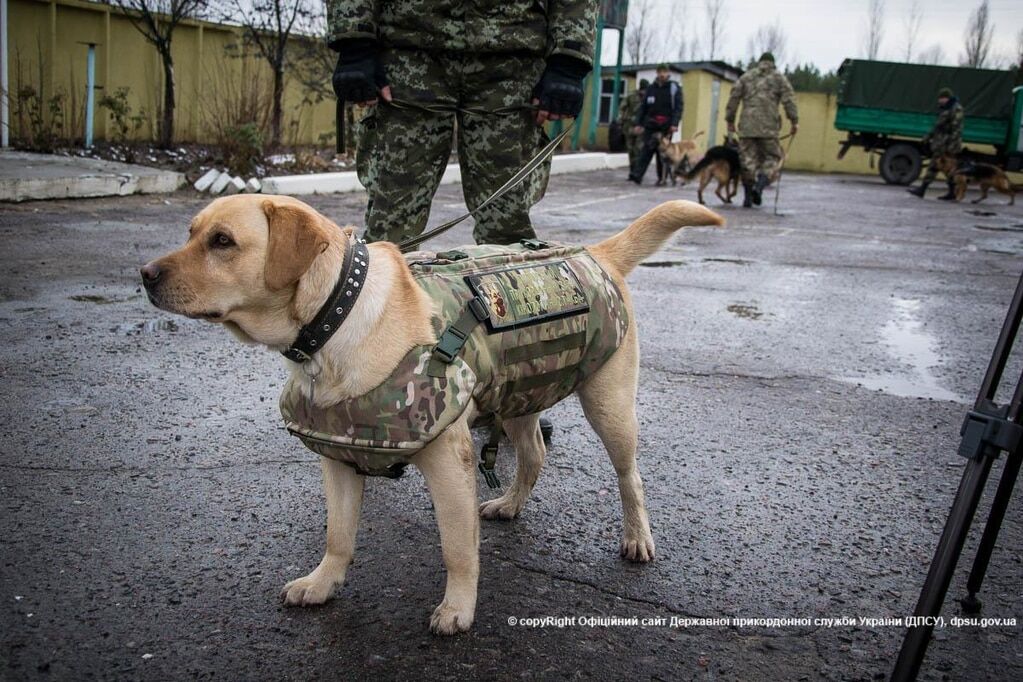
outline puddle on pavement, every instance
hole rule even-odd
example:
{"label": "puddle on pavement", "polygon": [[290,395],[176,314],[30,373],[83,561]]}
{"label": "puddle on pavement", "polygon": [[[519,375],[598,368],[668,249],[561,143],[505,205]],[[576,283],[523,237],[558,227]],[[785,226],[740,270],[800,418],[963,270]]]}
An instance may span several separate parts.
{"label": "puddle on pavement", "polygon": [[735,303],[733,304],[729,304],[726,308],[727,311],[741,318],[756,320],[763,317],[763,312],[761,312],[755,304],[745,304]]}
{"label": "puddle on pavement", "polygon": [[676,267],[685,265],[685,261],[648,261],[640,263],[641,266],[646,267],[657,268]]}
{"label": "puddle on pavement", "polygon": [[735,258],[713,257],[702,258],[702,262],[724,263],[740,265],[748,265],[752,264],[752,261],[743,259]]}
{"label": "puddle on pavement", "polygon": [[161,332],[177,332],[179,328],[178,322],[170,319],[162,318],[141,322],[121,324],[111,330],[118,335],[133,336],[147,334],[153,334]]}
{"label": "puddle on pavement", "polygon": [[994,211],[979,209],[974,209],[970,210],[967,210],[966,213],[972,215],[982,217],[990,217],[998,215]]}
{"label": "puddle on pavement", "polygon": [[118,299],[96,294],[71,295],[68,299],[78,302],[85,302],[99,304],[110,304],[124,302],[125,299]]}
{"label": "puddle on pavement", "polygon": [[993,231],[1019,232],[1023,232],[1023,224],[1017,223],[1018,224],[1004,225],[987,225],[975,224],[973,227],[980,230]]}
{"label": "puddle on pavement", "polygon": [[887,321],[881,331],[881,337],[891,357],[899,363],[911,367],[909,374],[879,374],[860,377],[844,377],[843,381],[861,384],[866,388],[904,397],[918,397],[959,402],[966,402],[963,397],[941,386],[931,370],[942,363],[936,341],[932,335],[925,331],[919,316],[920,300],[895,298],[892,304],[892,319]]}
{"label": "puddle on pavement", "polygon": [[[751,265],[754,261],[736,258],[714,257],[701,258],[699,262],[708,263],[720,263],[738,265]],[[650,261],[639,263],[644,267],[661,268],[686,266],[689,262],[680,260],[663,260],[661,261]]]}

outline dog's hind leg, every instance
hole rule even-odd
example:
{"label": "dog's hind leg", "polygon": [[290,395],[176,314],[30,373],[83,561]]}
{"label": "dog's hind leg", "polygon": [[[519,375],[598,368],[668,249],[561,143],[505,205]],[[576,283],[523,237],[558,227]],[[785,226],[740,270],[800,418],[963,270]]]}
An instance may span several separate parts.
{"label": "dog's hind leg", "polygon": [[546,450],[538,424],[539,413],[505,420],[503,424],[506,433],[514,446],[517,459],[515,480],[504,494],[497,498],[483,503],[479,510],[481,516],[486,519],[511,519],[516,517],[522,510],[537,480],[544,461]]}
{"label": "dog's hind leg", "polygon": [[638,366],[638,347],[634,322],[622,346],[579,390],[580,401],[587,419],[603,442],[616,472],[623,509],[623,536],[620,548],[621,555],[630,561],[647,562],[654,558],[655,550],[644,499],[643,486],[636,464],[638,441],[638,424],[636,414],[636,398]]}
{"label": "dog's hind leg", "polygon": [[474,619],[479,572],[479,518],[477,510],[477,488],[472,441],[467,423],[468,415],[464,415],[427,446],[413,461],[423,475],[430,492],[440,533],[442,553],[447,575],[444,598],[431,615],[430,628],[434,633],[448,635],[469,629]]}
{"label": "dog's hind leg", "polygon": [[280,594],[287,605],[309,606],[323,603],[333,595],[336,588],[343,584],[348,566],[352,561],[364,487],[364,477],[347,465],[322,456],[321,463],[327,507],[326,551],[318,567],[307,576],[288,582]]}

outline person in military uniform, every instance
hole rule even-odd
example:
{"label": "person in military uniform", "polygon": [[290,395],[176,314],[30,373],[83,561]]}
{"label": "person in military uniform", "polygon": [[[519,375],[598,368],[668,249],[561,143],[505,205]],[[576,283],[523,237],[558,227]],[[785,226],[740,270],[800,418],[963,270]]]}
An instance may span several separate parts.
{"label": "person in military uniform", "polygon": [[773,181],[780,167],[783,155],[779,139],[781,120],[778,109],[780,103],[791,125],[790,135],[795,135],[798,128],[798,112],[793,88],[786,77],[776,69],[773,53],[765,52],[758,61],[757,65],[746,72],[734,85],[726,107],[725,117],[729,134],[736,131],[735,121],[738,108],[742,103],[742,114],[738,124],[740,163],[745,193],[743,207],[748,207],[761,204],[763,190]]}
{"label": "person in military uniform", "polygon": [[641,147],[641,136],[635,131],[634,120],[650,83],[647,79],[641,79],[637,90],[623,98],[619,108],[619,120],[622,124],[629,158],[630,173],[638,158]]}
{"label": "person in military uniform", "polygon": [[[593,0],[505,0],[471,4],[448,0],[328,0],[328,44],[340,54],[332,81],[339,100],[376,106],[360,121],[356,156],[359,177],[368,192],[365,239],[396,242],[421,233],[427,223],[431,201],[447,164],[456,133],[464,199],[473,211],[538,152],[547,137],[541,126],[547,121],[576,117],[582,107],[583,79],[592,67],[597,3]],[[542,193],[550,165],[475,214],[474,238],[479,243],[512,243],[535,236],[527,211]]]}
{"label": "person in military uniform", "polygon": [[922,199],[928,185],[935,180],[939,171],[946,173],[947,193],[938,199],[950,201],[956,199],[951,175],[957,164],[957,158],[962,150],[962,138],[964,118],[964,109],[950,88],[941,88],[938,94],[938,117],[932,129],[921,141],[929,147],[931,158],[928,168],[919,186],[906,191]]}
{"label": "person in military uniform", "polygon": [[633,133],[641,136],[641,149],[635,164],[631,165],[628,180],[640,184],[651,161],[656,155],[659,141],[662,136],[671,137],[679,128],[684,106],[681,84],[670,80],[670,70],[666,63],[658,64],[656,80],[647,87],[633,121]]}

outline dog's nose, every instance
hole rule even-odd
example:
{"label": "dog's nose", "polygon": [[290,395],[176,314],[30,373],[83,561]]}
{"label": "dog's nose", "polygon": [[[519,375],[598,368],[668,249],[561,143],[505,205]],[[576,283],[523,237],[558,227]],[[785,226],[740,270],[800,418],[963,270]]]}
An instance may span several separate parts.
{"label": "dog's nose", "polygon": [[143,266],[140,270],[143,282],[146,286],[150,286],[156,283],[160,279],[162,272],[159,266],[154,262],[150,262]]}

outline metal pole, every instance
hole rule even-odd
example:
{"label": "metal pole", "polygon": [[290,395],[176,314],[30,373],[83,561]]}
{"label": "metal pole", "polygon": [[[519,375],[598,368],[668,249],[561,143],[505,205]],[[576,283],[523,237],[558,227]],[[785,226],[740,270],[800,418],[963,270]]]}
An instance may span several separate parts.
{"label": "metal pole", "polygon": [[990,512],[967,584],[968,595],[960,601],[966,613],[979,613],[982,604],[976,596],[980,591],[1011,496],[1023,462],[1023,450],[1008,455]]}
{"label": "metal pole", "polygon": [[618,31],[618,43],[616,65],[614,79],[614,86],[612,98],[610,116],[612,120],[617,116],[620,98],[622,64],[624,40],[624,30],[619,28]]}
{"label": "metal pole", "polygon": [[599,119],[602,84],[601,62],[602,40],[604,25],[602,17],[598,17],[596,28],[596,37],[594,61],[591,86],[591,113],[589,122],[587,140],[589,145],[593,146],[596,142],[596,132]]}
{"label": "metal pole", "polygon": [[9,101],[8,94],[9,90],[8,67],[9,56],[8,35],[8,5],[7,0],[0,0],[0,59],[2,63],[0,67],[0,145],[4,148],[9,147]]}
{"label": "metal pole", "polygon": [[87,91],[86,110],[85,133],[85,148],[92,148],[93,142],[94,109],[95,77],[95,43],[89,43],[87,57]]}

